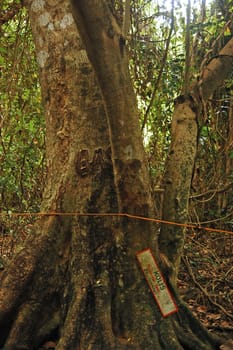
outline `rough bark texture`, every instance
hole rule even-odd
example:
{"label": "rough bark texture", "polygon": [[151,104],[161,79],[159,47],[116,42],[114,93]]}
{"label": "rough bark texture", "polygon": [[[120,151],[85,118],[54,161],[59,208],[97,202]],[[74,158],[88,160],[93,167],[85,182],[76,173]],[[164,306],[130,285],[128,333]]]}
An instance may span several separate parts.
{"label": "rough bark texture", "polygon": [[[110,259],[112,252],[113,230],[115,226],[115,220],[111,218],[97,219],[62,216],[43,216],[36,224],[24,248],[17,254],[8,268],[1,277],[0,300],[0,322],[1,326],[0,343],[6,349],[35,349],[52,334],[59,339],[56,349],[77,349],[81,329],[89,341],[92,336],[91,330],[99,328],[94,324],[110,317],[107,311],[103,315],[103,301],[110,296],[103,295],[103,300],[97,296],[104,286],[98,284],[100,279],[110,288]],[[108,130],[102,99],[95,77],[77,33],[69,7],[68,1],[51,1],[47,2],[34,0],[26,3],[29,13],[36,46],[37,58],[39,66],[46,122],[47,172],[47,182],[44,193],[41,211],[48,212],[113,212],[117,210],[117,203],[114,186]]]}
{"label": "rough bark texture", "polygon": [[[119,211],[149,217],[153,215],[153,207],[147,166],[141,136],[136,100],[129,73],[127,56],[124,37],[106,2],[98,2],[82,1],[74,4],[79,10],[75,13],[79,29],[87,48],[87,52],[96,72],[103,96],[108,119],[115,181]],[[120,230],[122,235],[118,242],[118,259],[121,263],[118,268],[124,282],[122,288],[117,289],[115,299],[119,320],[127,320],[121,332],[137,346],[141,343],[147,344],[148,349],[153,346],[153,339],[148,336],[149,330],[155,321],[156,317],[151,300],[148,304],[148,292],[144,285],[143,277],[135,262],[135,254],[140,250],[149,247],[156,253],[156,231],[149,222],[123,220]]]}
{"label": "rough bark texture", "polygon": [[120,210],[129,212],[135,214],[144,215],[153,214],[150,188],[150,184],[140,128],[136,98],[129,73],[127,53],[125,43],[125,39],[122,34],[121,30],[111,12],[107,2],[101,2],[93,4],[91,1],[80,1],[78,5],[79,11],[75,12],[77,18],[79,30],[87,47],[87,52],[96,72],[103,96],[108,117],[109,126],[117,191]]}
{"label": "rough bark texture", "polygon": [[[183,223],[187,222],[189,192],[197,146],[197,117],[195,111],[193,110],[194,106],[192,99],[189,97],[182,97],[177,99],[172,121],[171,142],[168,158],[166,162],[164,181],[164,186],[165,190],[163,204],[162,219],[173,222]],[[162,225],[159,240],[159,246],[161,251],[167,256],[173,267],[173,274],[172,279],[175,284],[177,276],[180,259],[182,253],[184,240],[184,228],[178,226],[166,225]]]}
{"label": "rough bark texture", "polygon": [[[171,144],[168,157],[165,168],[164,183],[165,189],[162,214],[162,219],[171,222],[186,223],[187,219],[189,195],[197,147],[198,129],[198,122],[203,120],[202,107],[216,90],[232,72],[233,66],[233,39],[231,39],[216,57],[215,56],[203,70],[200,81],[196,83],[188,95],[179,97],[176,101],[172,122]],[[173,266],[172,280],[175,283],[179,266],[181,253],[183,248],[185,229],[178,226],[162,225],[159,240],[159,249],[166,255]]]}
{"label": "rough bark texture", "polygon": [[[108,119],[113,158],[113,164],[118,201],[120,210],[125,210],[140,215],[149,215],[153,213],[151,197],[148,190],[149,186],[148,170],[146,165],[138,121],[138,115],[136,107],[136,101],[129,75],[127,56],[124,37],[111,12],[108,1],[97,2],[72,0],[73,9],[78,28],[86,45],[88,55],[96,72],[103,96]],[[197,321],[192,320],[196,327],[187,331],[189,335],[185,337],[184,324],[180,324],[179,317],[187,317],[187,311],[176,295],[180,308],[180,315],[171,316],[168,320],[161,320],[158,310],[154,310],[142,286],[140,277],[137,272],[133,272],[133,257],[138,250],[150,246],[159,260],[156,237],[150,227],[145,227],[148,238],[141,234],[142,227],[136,223],[130,225],[120,226],[126,237],[126,254],[130,262],[131,271],[130,276],[122,269],[122,274],[128,282],[124,286],[124,290],[121,295],[127,303],[123,303],[124,307],[128,312],[130,304],[130,311],[134,314],[134,318],[128,317],[132,323],[125,328],[123,333],[132,344],[133,348],[160,349],[180,349],[215,348],[216,344],[211,337],[202,333],[203,329]],[[196,121],[190,124],[188,115],[192,107],[188,102],[185,107],[186,112],[183,117],[191,129],[190,134],[196,133]],[[184,191],[189,187],[192,175],[188,172]],[[175,259],[170,261],[174,263],[181,251],[179,246],[175,246]],[[198,340],[197,333],[203,335],[206,341]],[[192,142],[190,148],[195,152],[195,147]],[[179,132],[184,136],[184,126]],[[195,114],[191,113],[192,117],[195,121]],[[118,304],[122,301],[121,297],[118,300]],[[179,117],[175,122],[180,123]],[[193,318],[189,312],[189,319]],[[131,297],[125,299],[127,294]],[[170,276],[168,271],[166,277]],[[134,282],[130,280],[133,276]]]}

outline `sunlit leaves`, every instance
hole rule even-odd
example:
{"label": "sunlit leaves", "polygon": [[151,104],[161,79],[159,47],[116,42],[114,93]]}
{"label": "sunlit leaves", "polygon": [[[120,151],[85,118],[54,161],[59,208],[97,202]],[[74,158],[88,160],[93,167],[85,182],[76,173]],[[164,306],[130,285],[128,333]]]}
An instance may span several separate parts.
{"label": "sunlit leaves", "polygon": [[[184,2],[176,1],[172,2],[150,1],[144,1],[136,0],[132,6],[132,25],[129,46],[131,61],[131,70],[137,95],[142,124],[144,125],[143,135],[151,169],[152,180],[157,188],[163,176],[164,166],[170,140],[170,124],[173,111],[173,101],[182,91],[186,53],[185,49],[186,19],[186,6]],[[232,79],[228,79],[203,109],[204,117],[206,124],[200,125],[199,140],[195,179],[195,191],[205,191],[229,180],[232,173],[232,151],[228,149],[232,146],[232,124],[231,119],[232,111],[232,84]],[[219,51],[225,44],[232,34],[232,23],[225,24],[229,21],[232,11],[232,1],[225,0],[220,2],[215,1],[207,2],[197,0],[192,2],[190,30],[190,85],[201,79],[202,69]],[[174,26],[167,56],[163,59],[169,31],[172,24],[172,15],[174,22]],[[223,205],[214,196],[211,209],[208,205],[208,211],[216,216],[216,205]],[[229,211],[233,203],[229,199]],[[162,66],[162,76],[158,76]],[[199,206],[196,210],[199,216]]]}

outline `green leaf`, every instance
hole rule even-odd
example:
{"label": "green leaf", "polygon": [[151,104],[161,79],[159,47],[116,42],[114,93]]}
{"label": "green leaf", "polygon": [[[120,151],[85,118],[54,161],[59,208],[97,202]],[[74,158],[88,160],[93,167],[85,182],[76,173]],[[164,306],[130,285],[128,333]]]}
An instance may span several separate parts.
{"label": "green leaf", "polygon": [[203,126],[201,129],[200,134],[200,136],[205,137],[209,136],[209,130],[207,126]]}
{"label": "green leaf", "polygon": [[0,53],[4,54],[7,53],[7,49],[4,47],[0,47]]}

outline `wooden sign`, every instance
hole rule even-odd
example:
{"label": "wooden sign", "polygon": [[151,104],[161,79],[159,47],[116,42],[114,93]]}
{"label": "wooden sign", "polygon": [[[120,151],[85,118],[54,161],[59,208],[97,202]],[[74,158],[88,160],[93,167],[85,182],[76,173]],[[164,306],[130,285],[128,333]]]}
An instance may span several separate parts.
{"label": "wooden sign", "polygon": [[178,311],[178,308],[174,301],[170,292],[161,273],[155,260],[150,249],[149,248],[144,250],[137,253],[136,255],[141,268],[144,274],[148,284],[155,299],[163,316],[166,317]]}

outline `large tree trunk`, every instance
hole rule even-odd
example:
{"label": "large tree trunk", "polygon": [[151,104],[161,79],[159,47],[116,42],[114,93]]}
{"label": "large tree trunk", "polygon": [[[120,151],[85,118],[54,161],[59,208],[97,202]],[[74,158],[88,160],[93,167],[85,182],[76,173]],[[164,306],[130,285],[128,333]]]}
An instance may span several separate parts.
{"label": "large tree trunk", "polygon": [[[102,95],[100,93],[83,47],[76,30],[67,1],[51,0],[47,2],[35,0],[27,0],[41,74],[41,82],[46,119],[47,181],[42,204],[42,211],[50,214],[42,216],[35,225],[32,233],[22,250],[18,252],[1,278],[0,299],[0,345],[5,350],[36,349],[47,339],[54,337],[56,341],[56,350],[112,350],[119,349],[210,350],[217,349],[217,342],[193,316],[182,302],[169,281],[170,266],[161,263],[157,243],[157,230],[147,221],[122,217],[118,220],[112,216],[75,216],[68,213],[107,213],[123,211],[138,216],[153,216],[153,205],[150,194],[149,177],[139,128],[135,97],[129,75],[127,57],[121,31],[104,1],[77,1],[75,5],[78,24],[90,58],[97,73]],[[179,308],[179,312],[164,318],[156,304],[137,264],[135,255],[138,251],[147,247],[151,248],[164,273],[164,277],[171,288]],[[64,215],[51,214],[59,212]],[[102,102],[103,95],[105,111]]]}
{"label": "large tree trunk", "polygon": [[[85,334],[86,342],[90,342],[95,331],[98,336],[98,325],[105,320],[110,324],[110,310],[103,309],[104,300],[109,298],[111,273],[110,258],[112,254],[113,229],[117,224],[114,218],[95,218],[51,215],[41,217],[36,224],[24,248],[15,257],[1,278],[0,299],[0,321],[1,325],[0,342],[4,349],[36,349],[52,332],[59,340],[57,349],[77,349],[77,339],[81,333]],[[77,32],[69,7],[68,1],[62,2],[56,0],[49,3],[34,1],[27,2],[35,43],[45,110],[46,128],[47,181],[40,211],[49,213],[54,212],[66,213],[75,212],[85,213],[112,212],[117,211],[117,203],[114,186],[108,130],[102,99],[96,80]],[[99,297],[99,293],[106,288],[107,292]],[[109,332],[104,329],[102,337]],[[102,278],[103,285],[97,282]]]}
{"label": "large tree trunk", "polygon": [[[128,63],[124,37],[110,9],[110,4],[106,1],[95,3],[87,0],[83,1],[72,0],[74,14],[78,28],[86,45],[88,55],[96,72],[103,96],[106,112],[108,119],[113,158],[113,165],[119,209],[125,211],[142,216],[153,215],[153,206],[149,190],[149,176],[139,129],[138,114],[136,106],[136,101],[128,70]],[[180,302],[179,298],[176,293],[177,302],[180,308],[180,316],[187,320],[189,337],[184,337],[184,327],[175,316],[170,317],[166,323],[158,316],[159,312],[151,304],[143,289],[140,276],[135,269],[133,274],[133,258],[139,249],[150,247],[159,262],[160,258],[158,253],[157,236],[151,225],[145,228],[148,237],[142,234],[140,223],[136,222],[129,225],[122,225],[121,229],[126,236],[123,241],[127,248],[126,253],[131,266],[131,275],[135,278],[125,285],[121,294],[128,303],[123,305],[127,312],[129,306],[134,315],[129,326],[124,331],[138,348],[172,348],[177,349],[186,348],[215,348],[214,343],[208,335],[202,333],[203,329],[195,320],[195,329],[190,328],[191,313],[187,317],[187,310]],[[193,138],[188,146],[191,152],[184,153],[185,163],[192,163],[196,149],[197,128],[196,121],[195,104],[192,98],[185,98],[186,103],[181,112],[186,120],[191,133],[186,137],[187,126],[181,128],[179,138],[181,135],[186,138],[186,142],[190,141],[190,134]],[[161,267],[170,286],[175,287],[176,265],[181,253],[182,245],[178,244],[174,248],[173,258],[163,250],[170,262],[165,264],[167,269],[165,273],[165,266],[161,263]],[[182,181],[185,177],[184,187],[182,196],[188,196],[192,173],[192,166],[186,174],[182,174]],[[206,337],[204,341],[199,341],[196,335],[200,332]],[[181,221],[187,218],[179,210],[177,216],[182,216]],[[142,309],[137,303],[141,303],[146,299]],[[129,278],[123,268],[122,275]],[[168,336],[166,340],[162,337],[166,332]],[[125,298],[127,294],[131,297]],[[153,331],[150,329],[153,324]],[[144,317],[146,309],[146,319]]]}

